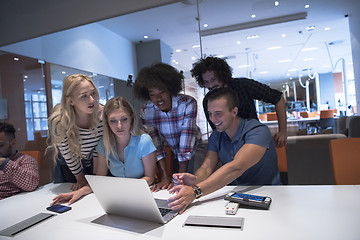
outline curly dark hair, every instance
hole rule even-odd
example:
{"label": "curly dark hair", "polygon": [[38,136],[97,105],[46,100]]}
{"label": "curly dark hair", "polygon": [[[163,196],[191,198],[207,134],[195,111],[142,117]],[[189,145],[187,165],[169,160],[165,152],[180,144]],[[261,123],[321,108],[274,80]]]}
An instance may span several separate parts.
{"label": "curly dark hair", "polygon": [[232,77],[232,69],[227,63],[224,59],[219,58],[211,56],[208,57],[204,59],[201,59],[197,62],[193,64],[193,68],[191,70],[192,77],[194,77],[200,87],[205,87],[203,77],[202,79],[202,74],[206,72],[207,71],[214,71],[218,79],[225,84],[228,84],[230,80]]}
{"label": "curly dark hair", "polygon": [[135,81],[134,86],[134,92],[136,97],[145,100],[150,100],[148,89],[151,88],[157,88],[161,90],[164,90],[169,92],[171,96],[177,96],[182,89],[183,75],[177,70],[173,67],[167,64],[163,63],[157,63],[157,64],[141,69]]}

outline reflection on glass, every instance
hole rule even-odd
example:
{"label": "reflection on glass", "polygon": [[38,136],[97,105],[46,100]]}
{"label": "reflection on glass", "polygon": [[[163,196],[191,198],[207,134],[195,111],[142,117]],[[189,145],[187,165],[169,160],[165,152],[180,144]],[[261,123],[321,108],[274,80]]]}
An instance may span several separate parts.
{"label": "reflection on glass", "polygon": [[51,76],[52,94],[52,98],[53,106],[61,102],[62,92],[63,79],[68,75],[77,74],[83,74],[91,77],[95,85],[99,92],[99,102],[104,105],[110,98],[114,97],[114,92],[113,79],[109,77],[80,70],[72,68],[60,66],[61,65],[51,64]]}

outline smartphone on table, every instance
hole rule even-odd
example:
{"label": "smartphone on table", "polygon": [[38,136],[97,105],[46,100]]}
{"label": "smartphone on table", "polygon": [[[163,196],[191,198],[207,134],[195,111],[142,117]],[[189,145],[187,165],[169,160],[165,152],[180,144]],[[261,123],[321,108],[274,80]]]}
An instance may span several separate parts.
{"label": "smartphone on table", "polygon": [[58,204],[58,205],[51,206],[47,208],[47,210],[58,213],[63,213],[67,211],[71,210],[71,207],[63,205]]}
{"label": "smartphone on table", "polygon": [[258,208],[261,209],[269,209],[269,207],[271,203],[271,198],[269,197],[254,195],[246,194],[238,192],[232,192],[228,194],[227,194],[224,199],[232,202],[236,202],[240,204],[241,205],[245,205]]}

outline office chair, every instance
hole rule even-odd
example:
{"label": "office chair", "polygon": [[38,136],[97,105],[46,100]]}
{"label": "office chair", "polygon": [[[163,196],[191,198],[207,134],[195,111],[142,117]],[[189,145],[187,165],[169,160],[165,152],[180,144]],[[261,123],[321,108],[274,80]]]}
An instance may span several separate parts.
{"label": "office chair", "polygon": [[353,116],[349,117],[348,135],[349,138],[360,138],[360,116]]}
{"label": "office chair", "polygon": [[334,117],[334,110],[330,109],[328,110],[324,110],[320,111],[320,119],[319,124],[320,130],[325,130],[323,129],[331,128],[333,131],[333,133],[337,132],[335,131],[336,127]]}
{"label": "office chair", "polygon": [[41,152],[39,151],[19,151],[22,153],[26,155],[28,155],[34,158],[37,162],[39,168],[40,168],[41,160]]}
{"label": "office chair", "polygon": [[334,184],[331,161],[329,151],[329,141],[333,139],[346,138],[346,136],[342,134],[322,134],[318,135],[290,136],[287,138],[286,154],[288,173],[288,184],[291,185],[309,185],[307,184],[319,185],[323,184],[330,185]]}
{"label": "office chair", "polygon": [[333,170],[335,184],[340,185],[347,185],[360,184],[360,138],[347,138],[343,139],[335,139],[330,141],[330,153]]}

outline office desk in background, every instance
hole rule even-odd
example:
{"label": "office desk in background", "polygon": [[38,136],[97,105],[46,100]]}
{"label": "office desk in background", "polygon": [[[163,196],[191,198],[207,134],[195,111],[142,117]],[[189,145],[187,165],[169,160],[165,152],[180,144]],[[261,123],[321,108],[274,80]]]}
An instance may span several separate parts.
{"label": "office desk in background", "polygon": [[[223,195],[231,191],[234,187],[226,187],[212,194],[201,198],[181,215],[177,216],[167,224],[163,225],[116,217],[102,217],[104,212],[93,194],[89,195],[72,205],[72,210],[55,216],[16,235],[12,238],[0,236],[0,239],[54,240],[75,239],[87,240],[94,239],[168,239],[179,239],[183,240],[198,239],[303,239],[342,239],[351,240],[360,239],[359,217],[360,213],[360,185],[338,186],[264,186],[247,191],[247,193],[268,196],[273,200],[269,210],[239,209],[235,216],[245,218],[243,231],[236,229],[205,228],[195,227],[182,227],[188,215],[215,216],[225,216],[224,209],[226,203],[223,199]],[[1,230],[41,212],[48,212],[46,208],[54,196],[69,189],[70,184],[49,184],[34,192],[17,195],[0,201],[0,230]],[[157,198],[165,198],[170,197],[165,190],[154,194]],[[94,219],[108,219],[107,226],[92,222]],[[237,190],[242,190],[247,187],[236,187]]]}

